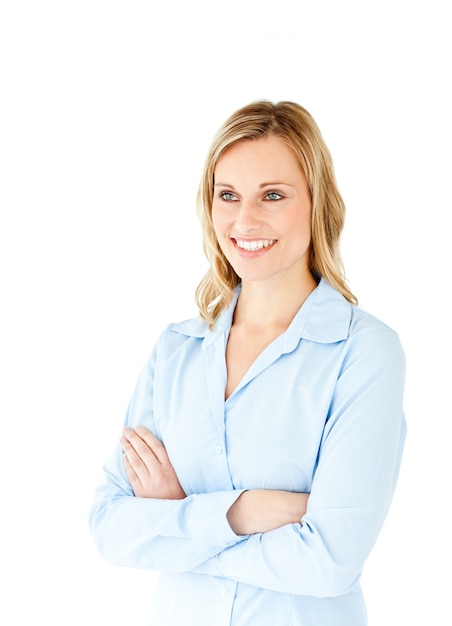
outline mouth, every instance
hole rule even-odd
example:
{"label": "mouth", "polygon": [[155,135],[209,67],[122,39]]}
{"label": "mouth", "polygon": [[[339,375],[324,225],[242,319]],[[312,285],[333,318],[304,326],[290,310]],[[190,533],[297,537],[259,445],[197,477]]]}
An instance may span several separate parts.
{"label": "mouth", "polygon": [[277,243],[277,239],[261,239],[247,240],[243,239],[231,238],[232,242],[239,248],[242,250],[250,252],[256,252],[261,250],[270,248]]}

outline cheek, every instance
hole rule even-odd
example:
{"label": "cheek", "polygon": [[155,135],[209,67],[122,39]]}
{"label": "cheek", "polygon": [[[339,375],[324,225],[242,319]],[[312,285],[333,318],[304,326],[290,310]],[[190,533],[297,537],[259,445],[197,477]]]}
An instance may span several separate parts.
{"label": "cheek", "polygon": [[304,212],[301,214],[299,213],[288,217],[280,226],[281,228],[281,232],[284,232],[286,236],[295,239],[311,240],[311,224],[310,213]]}
{"label": "cheek", "polygon": [[223,219],[221,219],[221,213],[212,209],[212,216],[213,232],[217,242],[219,246],[223,253],[225,253],[225,242],[226,226]]}
{"label": "cheek", "polygon": [[215,206],[212,209],[212,220],[214,232],[216,236],[218,241],[221,242],[221,240],[224,236],[227,226],[225,218],[221,211],[215,210]]}
{"label": "cheek", "polygon": [[217,240],[219,240],[219,226],[217,213],[213,210],[212,211],[212,217],[213,231]]}

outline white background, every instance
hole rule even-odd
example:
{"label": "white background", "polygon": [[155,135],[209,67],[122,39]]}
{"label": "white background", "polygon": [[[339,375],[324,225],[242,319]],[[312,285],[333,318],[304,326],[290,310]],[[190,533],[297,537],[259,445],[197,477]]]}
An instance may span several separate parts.
{"label": "white background", "polygon": [[92,545],[86,519],[101,467],[117,438],[133,385],[157,335],[166,324],[195,314],[193,292],[205,268],[195,210],[195,194],[206,150],[215,130],[233,110],[257,98],[296,100],[313,113],[333,154],[339,186],[349,209],[342,248],[349,280],[362,305],[399,331],[408,359],[406,405],[409,433],[398,489],[387,521],[362,577],[372,626],[418,623],[450,625],[450,443],[450,318],[450,260],[451,30],[444,2],[410,0],[304,2],[300,0],[212,1],[0,0],[0,398],[1,564],[3,575],[0,606],[1,626],[105,624],[147,625],[154,573],[117,568],[103,562]]}

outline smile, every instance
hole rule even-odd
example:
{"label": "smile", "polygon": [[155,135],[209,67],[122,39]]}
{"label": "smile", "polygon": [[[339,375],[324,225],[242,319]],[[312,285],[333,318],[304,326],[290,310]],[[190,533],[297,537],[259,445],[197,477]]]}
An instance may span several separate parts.
{"label": "smile", "polygon": [[264,248],[267,248],[275,244],[278,241],[274,239],[250,240],[246,240],[234,239],[237,246],[242,249],[248,251],[257,251]]}

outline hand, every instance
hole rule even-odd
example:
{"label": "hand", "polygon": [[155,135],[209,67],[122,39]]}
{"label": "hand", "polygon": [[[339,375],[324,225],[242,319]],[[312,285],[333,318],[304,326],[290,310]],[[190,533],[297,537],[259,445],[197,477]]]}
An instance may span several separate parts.
{"label": "hand", "polygon": [[123,460],[125,470],[135,495],[139,497],[176,500],[185,498],[186,495],[182,488],[162,442],[158,439],[144,426],[137,426],[136,429],[125,427],[120,442],[124,452]]}
{"label": "hand", "polygon": [[233,531],[238,535],[246,535],[267,532],[291,523],[301,523],[302,518],[306,512],[309,494],[277,490],[252,490],[243,492],[230,508],[227,514],[228,521]]}

